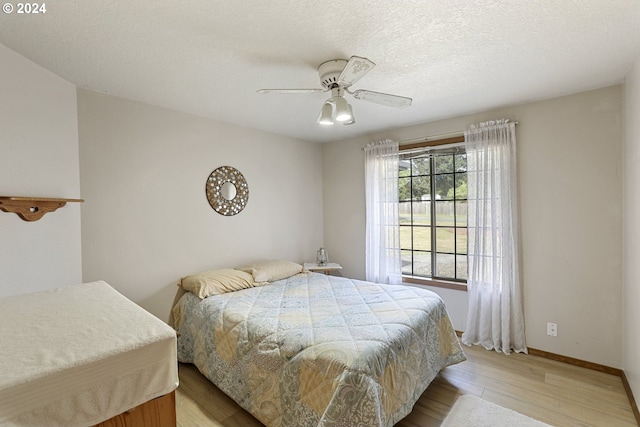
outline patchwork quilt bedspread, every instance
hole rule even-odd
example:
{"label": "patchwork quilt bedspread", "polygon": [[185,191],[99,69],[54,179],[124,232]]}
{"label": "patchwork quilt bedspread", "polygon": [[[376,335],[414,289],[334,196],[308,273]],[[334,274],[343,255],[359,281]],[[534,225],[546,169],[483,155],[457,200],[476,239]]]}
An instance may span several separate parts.
{"label": "patchwork quilt bedspread", "polygon": [[187,292],[174,308],[173,314],[178,332],[178,361],[193,364],[218,387],[267,426],[316,426],[323,427],[346,426],[392,426],[409,413],[416,401],[441,369],[465,359],[442,300],[434,292],[410,286],[378,284],[316,273],[303,273],[266,285],[210,297],[203,300]]}

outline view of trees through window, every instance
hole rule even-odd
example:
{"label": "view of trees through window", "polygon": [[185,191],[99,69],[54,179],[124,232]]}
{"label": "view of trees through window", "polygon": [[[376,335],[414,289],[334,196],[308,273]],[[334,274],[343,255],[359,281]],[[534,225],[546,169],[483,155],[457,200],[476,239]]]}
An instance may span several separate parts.
{"label": "view of trees through window", "polygon": [[401,154],[399,176],[400,236],[402,259],[402,274],[405,275],[461,281],[467,281],[467,167],[465,150],[452,148],[428,152]]}

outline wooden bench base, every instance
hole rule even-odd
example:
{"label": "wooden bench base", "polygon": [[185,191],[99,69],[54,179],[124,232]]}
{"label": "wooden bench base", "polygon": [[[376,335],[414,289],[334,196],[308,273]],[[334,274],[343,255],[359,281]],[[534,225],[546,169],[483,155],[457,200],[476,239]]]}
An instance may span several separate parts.
{"label": "wooden bench base", "polygon": [[141,426],[150,427],[176,427],[176,418],[175,391],[144,403],[126,412],[111,418],[95,426],[96,427],[137,427]]}

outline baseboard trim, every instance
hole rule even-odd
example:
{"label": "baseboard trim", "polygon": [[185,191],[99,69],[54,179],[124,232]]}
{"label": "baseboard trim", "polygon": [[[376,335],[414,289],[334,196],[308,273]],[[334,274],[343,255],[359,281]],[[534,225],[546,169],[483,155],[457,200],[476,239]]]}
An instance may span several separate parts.
{"label": "baseboard trim", "polygon": [[[624,370],[610,367],[608,366],[582,360],[545,351],[529,347],[528,350],[528,354],[580,367],[620,377],[632,409],[635,418],[638,425],[640,426],[640,411],[636,403],[636,401]],[[463,332],[456,330],[455,332],[458,337],[462,337]]]}
{"label": "baseboard trim", "polygon": [[528,352],[529,354],[572,365],[617,376],[621,378],[624,388],[637,424],[640,426],[640,413],[634,396],[624,370],[611,367],[566,356],[564,356],[529,347]]}
{"label": "baseboard trim", "polygon": [[586,361],[545,351],[529,347],[528,352],[529,354],[573,365],[609,374],[620,377],[622,377],[623,370],[614,368],[608,366]]}
{"label": "baseboard trim", "polygon": [[634,396],[624,370],[611,367],[566,356],[560,355],[529,347],[528,352],[529,354],[572,365],[620,377],[637,424],[640,426],[640,413]]}
{"label": "baseboard trim", "polygon": [[627,378],[625,373],[623,370],[621,377],[625,390],[630,402],[634,416],[638,425],[640,426],[640,412],[636,403],[634,396]]}

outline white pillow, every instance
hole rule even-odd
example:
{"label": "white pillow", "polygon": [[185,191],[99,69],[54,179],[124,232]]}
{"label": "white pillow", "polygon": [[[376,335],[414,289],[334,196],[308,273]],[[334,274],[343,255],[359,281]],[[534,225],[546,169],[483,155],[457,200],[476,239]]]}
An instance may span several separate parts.
{"label": "white pillow", "polygon": [[257,284],[285,279],[301,272],[303,268],[302,265],[286,260],[265,260],[238,267],[235,269],[245,272],[250,273],[253,277],[254,282]]}
{"label": "white pillow", "polygon": [[204,271],[198,274],[187,276],[181,279],[181,284],[182,288],[196,295],[202,299],[212,295],[216,295],[239,290],[249,288],[254,286],[254,280],[252,275],[246,272],[234,269],[228,268],[226,269],[220,269]]}

